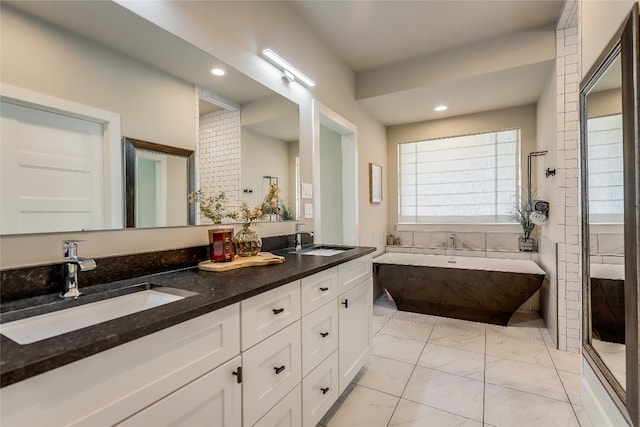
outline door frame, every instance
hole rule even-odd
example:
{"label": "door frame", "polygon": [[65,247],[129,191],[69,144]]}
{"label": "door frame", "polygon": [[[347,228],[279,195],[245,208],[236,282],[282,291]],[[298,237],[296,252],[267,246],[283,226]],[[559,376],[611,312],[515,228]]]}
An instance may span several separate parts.
{"label": "door frame", "polygon": [[357,126],[345,118],[324,105],[315,98],[312,105],[313,123],[313,151],[312,155],[313,171],[314,201],[313,213],[314,217],[314,241],[322,244],[321,199],[320,145],[320,125],[325,126],[341,135],[342,151],[342,160],[343,210],[342,214],[343,220],[343,245],[358,245],[359,240],[358,207],[359,203],[358,192],[358,143]]}

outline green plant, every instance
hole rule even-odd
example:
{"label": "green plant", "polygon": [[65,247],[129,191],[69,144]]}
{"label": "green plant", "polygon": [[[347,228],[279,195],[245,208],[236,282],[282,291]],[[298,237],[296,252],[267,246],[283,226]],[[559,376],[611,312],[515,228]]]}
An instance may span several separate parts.
{"label": "green plant", "polygon": [[511,216],[512,220],[513,219],[521,225],[523,232],[523,236],[525,239],[529,239],[535,228],[535,225],[530,219],[531,210],[529,201],[527,201],[519,197],[515,204]]}
{"label": "green plant", "polygon": [[198,203],[199,209],[203,216],[207,217],[215,224],[221,224],[223,218],[227,217],[235,219],[238,213],[233,212],[226,212],[226,205],[227,199],[224,192],[220,192],[213,196],[205,197],[200,189],[194,193],[192,192],[188,194],[188,203]]}
{"label": "green plant", "polygon": [[282,219],[283,221],[292,220],[294,220],[294,213],[290,210],[289,210],[284,202],[283,201],[282,208],[282,215],[281,213]]}
{"label": "green plant", "polygon": [[240,204],[238,211],[234,219],[238,220],[242,224],[244,228],[248,228],[256,221],[264,216],[264,214],[262,210],[262,206],[257,206],[252,209],[249,208],[247,202],[243,200]]}
{"label": "green plant", "polygon": [[268,192],[265,196],[262,206],[262,212],[265,214],[272,214],[279,215],[280,213],[282,200],[280,194],[281,189],[275,184],[271,184]]}

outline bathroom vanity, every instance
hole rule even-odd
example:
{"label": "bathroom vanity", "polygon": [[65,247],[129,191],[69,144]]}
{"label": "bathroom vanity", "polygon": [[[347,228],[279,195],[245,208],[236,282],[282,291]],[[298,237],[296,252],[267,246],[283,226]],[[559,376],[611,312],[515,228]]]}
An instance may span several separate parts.
{"label": "bathroom vanity", "polygon": [[[221,273],[204,272],[194,268],[110,283],[109,290],[124,288],[143,283],[195,293],[178,301],[21,346],[4,336],[0,336],[2,412],[0,422],[3,426],[20,425],[226,425],[230,426],[279,425],[288,418],[288,425],[316,425],[365,363],[371,351],[372,285],[372,248],[357,247],[332,256],[318,256],[281,252],[286,258],[285,264],[240,269]],[[24,316],[28,309],[2,312],[2,324]]]}

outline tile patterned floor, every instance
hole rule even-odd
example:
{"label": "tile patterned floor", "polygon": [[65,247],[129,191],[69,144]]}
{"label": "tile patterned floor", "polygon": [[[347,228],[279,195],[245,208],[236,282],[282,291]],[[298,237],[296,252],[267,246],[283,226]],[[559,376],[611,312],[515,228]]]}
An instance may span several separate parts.
{"label": "tile patterned floor", "polygon": [[356,377],[348,390],[321,421],[319,427],[361,426],[365,427],[388,426],[420,427],[429,426],[499,427],[546,426],[592,427],[580,400],[580,355],[563,352],[547,346],[551,341],[540,317],[535,313],[516,313],[509,327],[505,327],[397,311],[393,302],[383,297],[374,304],[374,326],[373,355],[367,365]]}

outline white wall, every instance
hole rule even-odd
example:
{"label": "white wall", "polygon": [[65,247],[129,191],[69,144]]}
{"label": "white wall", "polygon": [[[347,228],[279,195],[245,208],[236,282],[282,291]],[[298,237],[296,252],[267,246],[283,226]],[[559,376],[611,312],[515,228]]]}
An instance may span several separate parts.
{"label": "white wall", "polygon": [[[263,176],[278,176],[278,185],[281,190],[281,197],[287,197],[291,183],[289,174],[290,168],[288,163],[289,159],[289,143],[247,130],[243,128],[241,132],[241,185],[240,200],[246,200],[250,207],[262,204],[265,195],[262,191],[268,191]],[[253,193],[242,193],[245,188],[253,189]]]}
{"label": "white wall", "polygon": [[194,85],[180,80],[113,50],[79,37],[7,7],[3,7],[1,17],[1,79],[4,83],[121,114],[123,136],[194,150],[195,145]]}
{"label": "white wall", "polygon": [[589,1],[581,0],[580,5],[581,10],[580,17],[581,39],[581,75],[584,77],[619,28],[625,18],[629,13],[636,0],[596,1]]}
{"label": "white wall", "polygon": [[322,125],[320,127],[320,159],[321,191],[322,243],[328,243],[339,244],[343,243],[343,224],[342,213],[343,203],[342,182],[343,178],[342,171],[343,166],[341,158],[342,154],[342,135]]}

